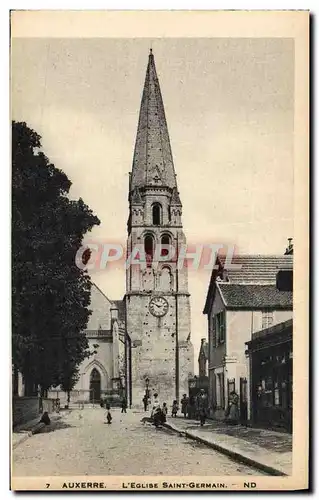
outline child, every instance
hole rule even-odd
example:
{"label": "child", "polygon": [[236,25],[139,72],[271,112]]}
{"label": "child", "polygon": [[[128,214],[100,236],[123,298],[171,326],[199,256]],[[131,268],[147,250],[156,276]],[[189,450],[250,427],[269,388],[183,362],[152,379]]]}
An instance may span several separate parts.
{"label": "child", "polygon": [[168,411],[168,409],[166,404],[164,401],[162,408],[162,423],[166,422],[166,418]]}
{"label": "child", "polygon": [[112,420],[112,418],[110,410],[110,405],[108,404],[106,404],[106,415],[107,423],[110,424],[111,424]]}
{"label": "child", "polygon": [[172,417],[175,417],[175,419],[178,411],[178,405],[177,400],[175,400],[173,401],[172,412]]}

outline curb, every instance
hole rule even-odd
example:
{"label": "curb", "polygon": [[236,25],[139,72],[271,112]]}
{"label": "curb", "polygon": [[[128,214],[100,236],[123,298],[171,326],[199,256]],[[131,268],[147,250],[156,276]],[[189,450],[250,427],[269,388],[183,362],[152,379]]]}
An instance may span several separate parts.
{"label": "curb", "polygon": [[12,445],[12,449],[15,449],[16,447],[24,442],[30,437],[35,434],[39,433],[45,425],[44,423],[37,423],[32,429],[28,431],[24,431],[22,434],[20,439],[16,440],[16,442]]}
{"label": "curb", "polygon": [[[16,440],[12,445],[12,449],[14,449],[18,446],[24,442],[30,437],[34,435],[39,433],[45,426],[46,428],[46,424],[43,423],[38,421],[30,430],[21,432],[21,438]],[[61,415],[59,418],[55,419],[54,423],[55,422],[61,419],[63,417]]]}
{"label": "curb", "polygon": [[30,436],[29,435],[29,431],[28,433],[27,431],[23,433],[19,439],[15,441],[16,442],[12,444],[12,449],[14,449],[21,444],[27,440]]}
{"label": "curb", "polygon": [[161,425],[181,435],[202,443],[203,444],[220,452],[239,462],[253,467],[257,469],[272,475],[277,476],[289,476],[281,470],[258,461],[248,456],[229,449],[221,445],[207,440],[191,433],[185,430],[181,430],[167,423]]}

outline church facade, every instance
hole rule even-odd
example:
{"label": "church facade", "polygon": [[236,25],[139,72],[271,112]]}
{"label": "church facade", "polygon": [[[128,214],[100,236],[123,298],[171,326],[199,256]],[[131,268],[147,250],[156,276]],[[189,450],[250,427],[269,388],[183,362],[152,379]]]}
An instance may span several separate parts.
{"label": "church facade", "polygon": [[104,398],[113,393],[120,393],[121,385],[124,385],[124,380],[120,380],[124,361],[124,324],[122,314],[121,301],[112,301],[106,297],[102,291],[93,283],[91,291],[91,297],[90,308],[92,312],[85,332],[88,340],[90,350],[95,353],[90,358],[85,359],[80,367],[80,377],[74,389],[81,395],[80,399],[86,402],[100,401],[101,398]]}
{"label": "church facade", "polygon": [[[162,401],[179,400],[181,394],[188,392],[188,380],[193,374],[194,354],[191,339],[190,295],[188,291],[187,267],[178,268],[176,257],[182,245],[187,245],[182,223],[182,204],[179,195],[163,102],[155,66],[154,55],[150,52],[142,98],[129,189],[129,208],[127,252],[130,257],[137,247],[142,249],[139,264],[132,264],[127,267],[125,303],[127,336],[130,340],[130,348],[127,378],[130,388],[132,405],[140,405],[146,391],[158,392]],[[170,247],[175,254],[170,259]]]}

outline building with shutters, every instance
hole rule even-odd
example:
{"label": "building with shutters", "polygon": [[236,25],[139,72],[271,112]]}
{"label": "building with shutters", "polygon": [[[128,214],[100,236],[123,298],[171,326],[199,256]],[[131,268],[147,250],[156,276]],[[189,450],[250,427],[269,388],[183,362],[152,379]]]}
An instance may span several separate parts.
{"label": "building with shutters", "polygon": [[246,421],[248,417],[248,400],[249,382],[248,377],[249,373],[245,342],[250,341],[254,333],[291,319],[293,315],[293,295],[291,290],[278,290],[276,284],[278,271],[292,264],[292,255],[277,256],[247,255],[237,255],[232,258],[231,264],[235,264],[238,268],[228,267],[226,260],[221,255],[217,259],[217,268],[212,273],[204,309],[208,322],[208,353],[209,399],[212,412],[216,418],[223,418],[228,402],[229,393],[233,390],[237,392],[240,398],[241,419]]}
{"label": "building with shutters", "polygon": [[206,339],[202,337],[198,358],[198,369],[199,377],[204,377],[208,376],[208,343]]}

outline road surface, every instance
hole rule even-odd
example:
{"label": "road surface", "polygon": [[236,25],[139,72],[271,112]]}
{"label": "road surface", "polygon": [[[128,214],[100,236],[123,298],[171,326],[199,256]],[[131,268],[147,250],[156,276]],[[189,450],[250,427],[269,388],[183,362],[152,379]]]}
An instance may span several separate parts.
{"label": "road surface", "polygon": [[119,410],[113,410],[113,421],[111,425],[104,424],[104,411],[100,408],[85,408],[83,411],[75,410],[58,422],[53,430],[32,436],[13,450],[13,475],[18,477],[27,476],[88,475],[161,475],[165,476],[182,475],[214,476],[243,475],[264,475],[254,469],[235,462],[229,458],[203,445],[163,429],[155,429],[152,425],[140,423],[145,413],[128,410],[127,414],[121,414]]}

